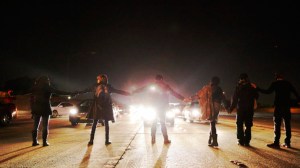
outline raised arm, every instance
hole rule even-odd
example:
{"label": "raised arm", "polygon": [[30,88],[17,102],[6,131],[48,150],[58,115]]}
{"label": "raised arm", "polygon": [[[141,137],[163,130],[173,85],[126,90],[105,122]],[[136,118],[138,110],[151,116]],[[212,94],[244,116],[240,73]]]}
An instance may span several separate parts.
{"label": "raised arm", "polygon": [[111,86],[110,88],[112,93],[115,93],[127,96],[130,96],[132,94],[128,92],[122,90],[116,89]]}
{"label": "raised arm", "polygon": [[168,89],[172,95],[178,99],[182,100],[183,102],[184,98],[181,94],[180,94],[175,91],[169,86],[168,87],[167,85]]}

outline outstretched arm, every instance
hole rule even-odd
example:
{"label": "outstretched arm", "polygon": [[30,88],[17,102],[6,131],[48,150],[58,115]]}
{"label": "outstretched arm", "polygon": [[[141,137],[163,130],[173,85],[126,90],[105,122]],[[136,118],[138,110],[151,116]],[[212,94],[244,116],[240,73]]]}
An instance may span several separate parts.
{"label": "outstretched arm", "polygon": [[175,91],[169,86],[168,85],[168,89],[172,95],[178,99],[182,100],[182,102],[185,98],[180,94]]}
{"label": "outstretched arm", "polygon": [[113,93],[122,94],[120,95],[130,96],[131,94],[131,93],[121,90],[116,89],[112,87],[111,88],[111,92]]}
{"label": "outstretched arm", "polygon": [[268,89],[262,89],[258,87],[256,87],[257,91],[258,91],[264,94],[270,94],[274,92],[275,88],[274,87],[274,83],[272,83],[269,87]]}

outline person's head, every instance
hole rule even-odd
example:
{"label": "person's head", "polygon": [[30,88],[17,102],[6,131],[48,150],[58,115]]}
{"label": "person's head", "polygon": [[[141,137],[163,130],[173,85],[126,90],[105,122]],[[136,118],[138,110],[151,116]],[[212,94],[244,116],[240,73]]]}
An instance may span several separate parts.
{"label": "person's head", "polygon": [[216,76],[214,76],[213,78],[212,76],[210,83],[211,85],[215,85],[216,86],[220,84],[220,78]]}
{"label": "person's head", "polygon": [[50,85],[50,80],[48,76],[42,76],[38,77],[35,81],[35,85],[39,86],[46,85]]}
{"label": "person's head", "polygon": [[249,82],[249,78],[247,74],[248,73],[241,73],[239,77],[239,83],[245,83]]}
{"label": "person's head", "polygon": [[163,76],[161,74],[157,74],[155,77],[156,82],[162,82],[163,80]]}
{"label": "person's head", "polygon": [[100,84],[108,84],[108,79],[107,75],[103,74],[101,74],[97,76],[97,83]]}
{"label": "person's head", "polygon": [[274,76],[275,80],[282,80],[283,79],[283,75],[280,73],[274,73]]}

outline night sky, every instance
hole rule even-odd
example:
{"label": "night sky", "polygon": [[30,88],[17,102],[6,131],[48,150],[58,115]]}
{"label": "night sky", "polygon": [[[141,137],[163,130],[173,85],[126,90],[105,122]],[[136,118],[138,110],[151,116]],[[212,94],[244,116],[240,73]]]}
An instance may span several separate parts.
{"label": "night sky", "polygon": [[[58,88],[69,91],[80,90],[92,85],[95,81],[97,74],[104,73],[108,75],[110,83],[116,88],[130,90],[132,85],[137,87],[154,78],[155,74],[159,73],[164,75],[166,81],[177,91],[188,97],[208,83],[212,76],[219,76],[221,80],[221,86],[228,96],[231,96],[240,73],[248,73],[250,80],[265,89],[273,80],[273,72],[281,72],[300,92],[299,39],[299,11],[295,4],[257,1],[223,2],[204,0],[184,2],[174,1],[167,2],[163,1],[125,1],[121,3],[113,3],[109,1],[94,1],[82,2],[76,1],[67,1],[55,3],[51,1],[40,1],[35,3],[21,2],[1,5],[1,66],[0,79],[1,85],[7,80],[23,76],[34,77],[42,75],[48,75]],[[273,96],[261,95],[261,102],[272,103]]]}

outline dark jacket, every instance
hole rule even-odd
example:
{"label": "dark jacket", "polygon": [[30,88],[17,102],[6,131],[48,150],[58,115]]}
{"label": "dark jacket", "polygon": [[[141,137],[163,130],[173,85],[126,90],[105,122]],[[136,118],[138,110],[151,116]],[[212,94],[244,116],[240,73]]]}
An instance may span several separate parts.
{"label": "dark jacket", "polygon": [[250,82],[245,83],[239,84],[238,84],[236,88],[235,87],[234,95],[233,95],[230,107],[230,111],[231,111],[236,107],[238,112],[243,111],[253,112],[254,110],[254,102],[256,98],[257,100],[259,96],[258,93],[254,87],[252,87]]}
{"label": "dark jacket", "polygon": [[66,92],[58,90],[54,88],[49,85],[36,85],[29,91],[31,94],[30,101],[31,109],[31,113],[34,115],[52,115],[52,111],[50,105],[50,100],[53,93],[61,95],[69,95],[73,94],[70,92]]}
{"label": "dark jacket", "polygon": [[258,91],[265,94],[270,94],[274,92],[275,92],[275,96],[274,105],[277,106],[286,107],[290,107],[291,103],[291,93],[293,93],[299,101],[299,96],[295,89],[290,82],[289,82],[285,80],[277,80],[273,82],[272,82],[268,89],[264,90],[266,89],[257,88]]}
{"label": "dark jacket", "polygon": [[111,93],[115,93],[125,95],[130,95],[130,93],[120,90],[114,88],[109,84],[97,84],[92,87],[85,90],[84,92],[92,92],[94,93],[94,97],[92,105],[87,116],[87,118],[92,119],[110,120],[114,121],[114,118],[112,104]]}

